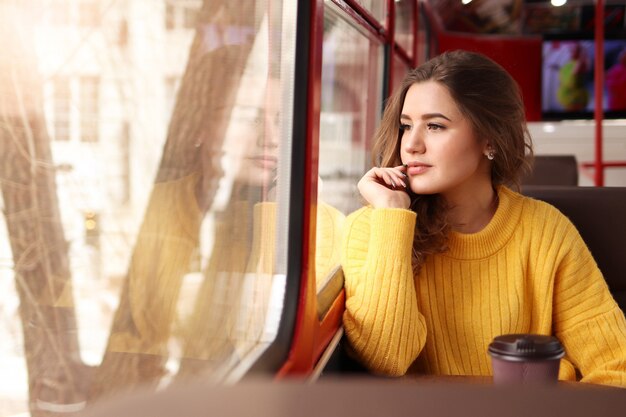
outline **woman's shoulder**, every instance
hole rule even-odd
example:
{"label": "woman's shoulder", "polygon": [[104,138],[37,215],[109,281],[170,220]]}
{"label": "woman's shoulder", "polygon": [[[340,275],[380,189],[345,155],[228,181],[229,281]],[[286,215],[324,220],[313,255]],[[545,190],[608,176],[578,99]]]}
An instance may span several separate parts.
{"label": "woman's shoulder", "polygon": [[347,216],[346,220],[348,223],[359,222],[370,222],[371,216],[373,209],[371,206],[364,206],[354,211]]}
{"label": "woman's shoulder", "polygon": [[367,253],[367,249],[369,245],[370,231],[371,214],[373,210],[371,207],[363,207],[348,215],[345,220],[343,231],[343,239],[341,255],[344,271],[349,270],[351,266],[356,264],[360,265]]}
{"label": "woman's shoulder", "polygon": [[556,207],[544,201],[522,194],[521,192],[515,191],[507,187],[501,186],[501,193],[507,196],[509,199],[522,206],[524,210],[540,216],[548,213],[560,216],[564,216]]}
{"label": "woman's shoulder", "polygon": [[521,208],[521,213],[522,221],[536,226],[548,228],[552,227],[563,228],[567,228],[574,227],[572,223],[566,215],[561,212],[558,208],[549,203],[520,193],[507,188],[503,187],[504,193],[506,193],[510,199],[516,202]]}
{"label": "woman's shoulder", "polygon": [[369,235],[373,208],[368,206],[365,206],[351,213],[346,217],[344,225],[344,233],[348,236],[354,237],[354,235],[361,236],[364,240]]}

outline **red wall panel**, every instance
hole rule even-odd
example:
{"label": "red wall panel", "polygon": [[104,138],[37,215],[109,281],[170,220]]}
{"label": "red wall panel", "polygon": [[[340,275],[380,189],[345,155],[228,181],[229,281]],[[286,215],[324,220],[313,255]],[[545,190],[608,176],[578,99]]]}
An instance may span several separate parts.
{"label": "red wall panel", "polygon": [[514,78],[518,83],[522,91],[528,121],[541,121],[541,83],[542,41],[541,37],[527,37],[519,38],[477,35],[469,35],[441,31],[437,36],[439,52],[443,52],[447,50],[463,49],[482,53],[493,59],[505,68]]}

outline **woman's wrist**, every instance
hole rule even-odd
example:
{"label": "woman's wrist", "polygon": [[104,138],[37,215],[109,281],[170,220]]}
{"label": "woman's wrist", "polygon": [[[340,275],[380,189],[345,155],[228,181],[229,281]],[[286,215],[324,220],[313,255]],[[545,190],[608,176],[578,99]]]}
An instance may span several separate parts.
{"label": "woman's wrist", "polygon": [[405,209],[409,209],[410,201],[406,201],[409,199],[385,198],[371,203],[374,208],[388,208]]}

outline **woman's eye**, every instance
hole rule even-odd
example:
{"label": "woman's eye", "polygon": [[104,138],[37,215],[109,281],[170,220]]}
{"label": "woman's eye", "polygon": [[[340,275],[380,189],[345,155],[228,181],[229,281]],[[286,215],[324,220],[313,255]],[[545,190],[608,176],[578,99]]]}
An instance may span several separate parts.
{"label": "woman's eye", "polygon": [[435,131],[441,130],[445,127],[439,124],[434,123],[430,123],[427,125],[428,129],[428,130]]}
{"label": "woman's eye", "polygon": [[410,130],[412,126],[407,124],[400,124],[400,130],[402,131],[406,131]]}

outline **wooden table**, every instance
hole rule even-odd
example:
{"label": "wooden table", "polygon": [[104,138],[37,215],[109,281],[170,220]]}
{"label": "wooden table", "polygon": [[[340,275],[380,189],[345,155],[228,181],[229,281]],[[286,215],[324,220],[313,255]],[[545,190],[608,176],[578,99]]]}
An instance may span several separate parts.
{"label": "wooden table", "polygon": [[552,386],[531,386],[505,387],[492,385],[485,378],[459,377],[431,377],[420,379],[390,379],[382,378],[325,380],[311,385],[302,381],[274,382],[267,380],[246,381],[232,386],[212,386],[200,383],[171,389],[156,394],[146,393],[100,405],[87,410],[87,417],[175,417],[225,416],[284,417],[308,416],[337,417],[411,416],[444,417],[462,416],[499,417],[609,417],[626,416],[626,389],[600,389],[582,384],[556,384]]}

